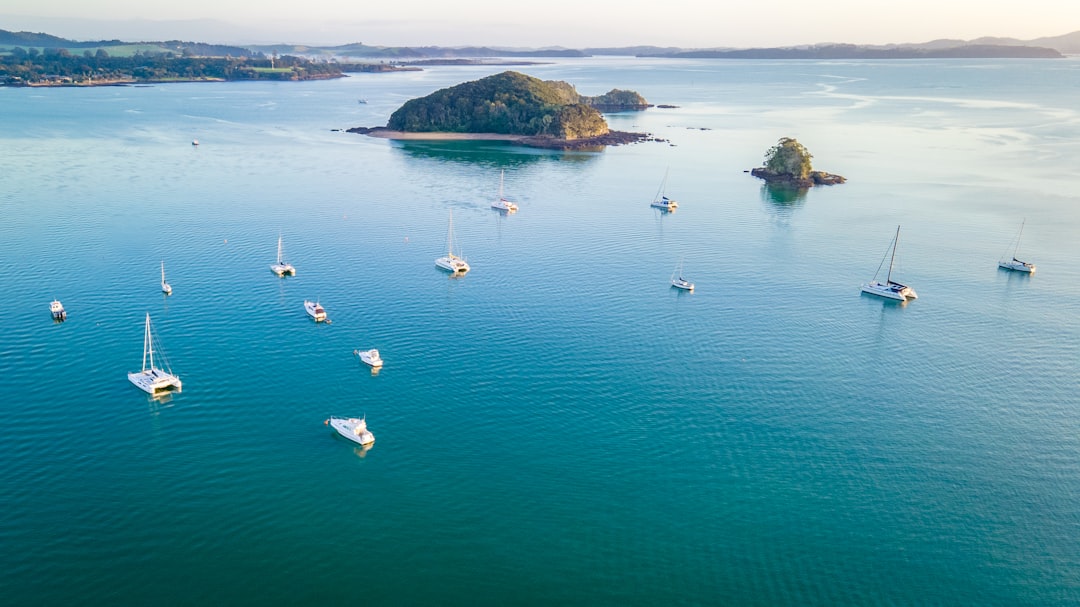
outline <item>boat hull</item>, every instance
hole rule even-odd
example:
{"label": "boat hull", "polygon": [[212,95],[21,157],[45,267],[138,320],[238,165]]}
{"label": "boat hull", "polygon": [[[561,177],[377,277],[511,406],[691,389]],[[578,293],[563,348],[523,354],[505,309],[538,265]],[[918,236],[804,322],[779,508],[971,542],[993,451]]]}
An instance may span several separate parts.
{"label": "boat hull", "polygon": [[670,201],[666,203],[662,202],[655,202],[651,203],[652,207],[667,211],[672,211],[678,208],[678,204],[674,201]]}
{"label": "boat hull", "polygon": [[472,268],[463,260],[456,257],[443,257],[435,259],[435,265],[440,268],[451,272],[455,274],[463,274],[468,272]]}
{"label": "boat hull", "polygon": [[362,418],[338,418],[332,417],[328,421],[330,427],[339,435],[351,441],[366,447],[374,443],[375,438],[371,432],[366,429],[366,421]]}
{"label": "boat hull", "polygon": [[914,293],[909,287],[898,288],[898,285],[892,285],[875,281],[862,286],[862,292],[888,299],[899,301],[906,301],[910,297],[904,294],[904,290]]}
{"label": "boat hull", "polygon": [[361,361],[372,367],[379,367],[383,366],[383,361],[377,349],[371,349],[373,350],[359,351],[357,353]]}
{"label": "boat hull", "polygon": [[137,387],[150,394],[153,394],[174,388],[176,392],[182,392],[182,383],[179,377],[169,374],[162,370],[156,368],[152,368],[139,372],[128,373],[129,380]]}
{"label": "boat hull", "polygon": [[998,268],[1019,272],[1031,274],[1035,273],[1036,269],[1034,264],[1024,262],[1017,260],[1012,261],[999,261]]}
{"label": "boat hull", "polygon": [[671,281],[672,287],[688,291],[693,291],[695,287],[694,283],[681,279],[674,279]]}
{"label": "boat hull", "polygon": [[518,208],[517,205],[506,200],[501,200],[494,202],[491,206],[492,208],[509,213],[517,212]]}
{"label": "boat hull", "polygon": [[326,321],[327,317],[324,309],[316,302],[304,301],[305,312],[316,322],[321,322]]}
{"label": "boat hull", "polygon": [[270,266],[271,271],[280,277],[288,275],[295,276],[296,272],[293,266],[289,264],[274,264]]}

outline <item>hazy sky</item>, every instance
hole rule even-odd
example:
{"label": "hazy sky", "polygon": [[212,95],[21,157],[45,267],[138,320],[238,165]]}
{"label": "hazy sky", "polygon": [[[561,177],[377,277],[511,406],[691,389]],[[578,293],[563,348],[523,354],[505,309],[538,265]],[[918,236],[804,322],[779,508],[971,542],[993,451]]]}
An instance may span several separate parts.
{"label": "hazy sky", "polygon": [[238,43],[273,42],[333,44],[352,42],[385,45],[617,46],[641,44],[687,47],[752,47],[828,42],[866,43],[922,42],[938,38],[970,39],[982,36],[1004,36],[1025,39],[1080,31],[1080,0],[769,0],[765,2],[726,2],[719,0],[622,0],[618,2],[578,0],[505,1],[485,0],[399,0],[395,2],[364,2],[360,0],[260,0],[177,0],[169,3],[144,0],[49,0],[19,7],[6,0],[0,11],[0,29],[39,31],[76,39],[178,39]]}

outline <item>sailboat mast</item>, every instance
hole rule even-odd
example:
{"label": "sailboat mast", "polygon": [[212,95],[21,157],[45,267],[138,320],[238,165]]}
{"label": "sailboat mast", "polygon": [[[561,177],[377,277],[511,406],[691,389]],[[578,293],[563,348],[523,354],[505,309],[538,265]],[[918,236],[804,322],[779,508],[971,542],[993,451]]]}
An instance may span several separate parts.
{"label": "sailboat mast", "polygon": [[282,260],[282,238],[279,233],[279,238],[277,250],[277,264],[281,266]]}
{"label": "sailboat mast", "polygon": [[161,281],[164,286],[165,283],[165,277],[163,265],[163,260],[161,263]]}
{"label": "sailboat mast", "polygon": [[1026,222],[1026,218],[1024,218],[1019,232],[1016,245],[1014,249],[1013,260],[1016,261],[1016,254],[1017,256],[1019,246],[1022,236],[1023,229]]}
{"label": "sailboat mast", "polygon": [[142,364],[142,370],[146,371],[146,361],[148,352],[150,353],[151,367],[153,367],[152,350],[152,346],[150,342],[150,318],[148,312],[146,316],[144,335],[144,348]]}
{"label": "sailboat mast", "polygon": [[886,282],[886,285],[891,284],[891,272],[892,272],[896,249],[898,245],[898,240],[899,236],[900,226],[898,225],[897,231],[894,240],[892,252],[890,259],[890,264]]}
{"label": "sailboat mast", "polygon": [[452,208],[449,213],[448,241],[448,256],[452,258],[453,256],[452,239],[453,235],[452,220]]}

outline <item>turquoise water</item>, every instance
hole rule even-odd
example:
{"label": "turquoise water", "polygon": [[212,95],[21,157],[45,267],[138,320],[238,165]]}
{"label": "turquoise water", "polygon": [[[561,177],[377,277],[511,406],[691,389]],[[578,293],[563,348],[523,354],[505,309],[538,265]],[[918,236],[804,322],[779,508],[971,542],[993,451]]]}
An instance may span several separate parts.
{"label": "turquoise water", "polygon": [[[501,68],[451,67],[322,82],[198,84],[78,90],[0,89],[0,257],[7,268],[0,282],[0,591],[8,604],[870,604],[1043,605],[1080,603],[1080,182],[1074,163],[1080,155],[1080,61],[713,62],[614,59],[562,60],[522,71],[575,84],[586,95],[627,87],[675,108],[607,116],[614,129],[651,132],[665,141],[568,154],[486,143],[396,143],[331,130],[381,124],[403,100]],[[744,172],[781,136],[797,137],[815,156],[815,167],[848,176],[848,184],[790,197],[769,192]],[[152,400],[125,379],[140,364],[143,317],[148,311],[184,392]],[[876,270],[898,224],[902,231],[895,276],[917,289],[920,299],[903,307],[858,293]],[[324,418],[365,413],[378,442],[367,452],[329,433]],[[443,253],[451,208],[457,239],[473,270],[453,280],[432,264]],[[1039,266],[1031,278],[995,268],[1026,218],[1021,254]],[[490,209],[501,171],[520,212],[506,217]],[[298,276],[281,280],[270,273],[279,232]],[[679,209],[668,216],[648,207],[665,173]],[[350,352],[375,347],[387,365],[374,376]],[[314,325],[301,304],[314,297],[325,306],[333,324]],[[680,258],[696,292],[677,292],[667,282]],[[69,321],[54,325],[46,312],[53,297],[67,306]],[[175,293],[166,299],[157,288],[162,259]]]}

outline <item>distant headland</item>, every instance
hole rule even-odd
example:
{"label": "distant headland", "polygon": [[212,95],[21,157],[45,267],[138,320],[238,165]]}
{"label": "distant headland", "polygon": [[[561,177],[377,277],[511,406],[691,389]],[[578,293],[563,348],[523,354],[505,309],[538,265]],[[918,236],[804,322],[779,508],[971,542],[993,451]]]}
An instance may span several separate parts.
{"label": "distant headland", "polygon": [[571,84],[560,81],[546,81],[514,71],[505,72],[439,90],[424,97],[409,100],[391,115],[385,127],[356,127],[348,132],[398,139],[457,139],[506,140],[536,147],[571,149],[629,143],[650,139],[648,134],[611,131],[599,110],[618,111],[641,110],[650,106],[637,92],[615,89],[597,97],[581,96]]}

